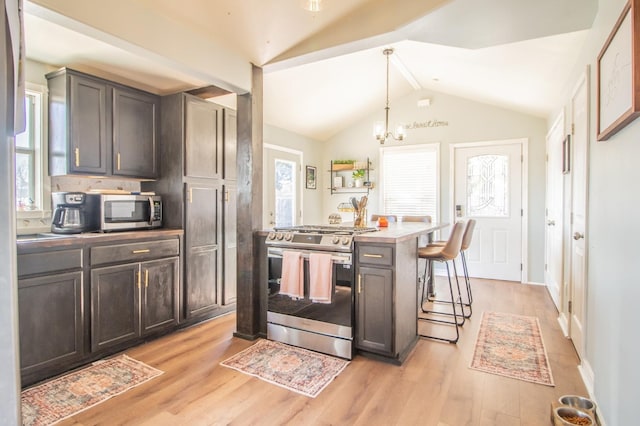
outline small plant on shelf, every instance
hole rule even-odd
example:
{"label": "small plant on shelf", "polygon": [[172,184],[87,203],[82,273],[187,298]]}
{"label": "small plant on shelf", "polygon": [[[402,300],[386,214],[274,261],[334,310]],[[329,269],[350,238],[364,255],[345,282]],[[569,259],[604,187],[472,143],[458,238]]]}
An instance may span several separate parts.
{"label": "small plant on shelf", "polygon": [[363,179],[365,176],[365,170],[363,169],[358,169],[353,171],[352,176],[354,180]]}

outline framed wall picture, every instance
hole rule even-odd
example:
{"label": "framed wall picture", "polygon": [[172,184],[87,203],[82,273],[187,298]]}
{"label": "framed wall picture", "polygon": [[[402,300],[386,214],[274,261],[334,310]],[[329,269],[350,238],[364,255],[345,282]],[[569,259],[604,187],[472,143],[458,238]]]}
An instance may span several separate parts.
{"label": "framed wall picture", "polygon": [[309,189],[316,189],[317,187],[317,171],[316,167],[312,166],[306,166],[306,188]]}
{"label": "framed wall picture", "polygon": [[629,0],[626,4],[612,31],[597,58],[597,141],[605,141],[622,129],[640,114],[640,71],[640,53],[639,49],[640,45],[640,0]]}

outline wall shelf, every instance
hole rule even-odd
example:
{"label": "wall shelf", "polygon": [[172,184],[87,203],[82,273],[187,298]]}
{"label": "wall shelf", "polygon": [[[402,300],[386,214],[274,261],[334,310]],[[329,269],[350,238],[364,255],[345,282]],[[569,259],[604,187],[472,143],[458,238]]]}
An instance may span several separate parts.
{"label": "wall shelf", "polygon": [[[369,158],[367,158],[365,162],[356,162],[348,164],[341,163],[335,164],[333,160],[330,163],[330,190],[332,194],[347,193],[345,194],[362,193],[367,194],[374,186],[370,179],[370,171],[371,171]],[[352,174],[354,170],[365,169],[365,173],[362,186],[357,186],[353,183]],[[336,186],[337,181],[341,181],[341,186]],[[347,186],[351,183],[354,186]]]}

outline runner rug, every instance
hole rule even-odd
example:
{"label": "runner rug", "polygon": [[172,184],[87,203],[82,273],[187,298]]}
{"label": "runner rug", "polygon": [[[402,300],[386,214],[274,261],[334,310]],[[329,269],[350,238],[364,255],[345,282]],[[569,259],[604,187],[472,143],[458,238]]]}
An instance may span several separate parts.
{"label": "runner rug", "polygon": [[23,425],[36,426],[51,425],[79,413],[145,382],[163,373],[163,372],[124,355],[114,358],[98,361],[89,366],[28,389],[22,391],[22,411]]}
{"label": "runner rug", "polygon": [[314,398],[348,365],[348,361],[308,350],[291,346],[281,343],[263,339],[248,348],[221,362],[222,365],[301,394]]}
{"label": "runner rug", "polygon": [[544,344],[541,333],[538,319],[534,317],[484,311],[470,368],[490,373],[554,387],[553,379]]}

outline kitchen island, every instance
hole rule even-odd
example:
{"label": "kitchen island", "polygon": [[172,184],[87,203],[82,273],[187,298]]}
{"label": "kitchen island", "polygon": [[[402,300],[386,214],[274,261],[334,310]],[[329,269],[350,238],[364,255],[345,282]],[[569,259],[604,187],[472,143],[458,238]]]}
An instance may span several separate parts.
{"label": "kitchen island", "polygon": [[[418,246],[430,241],[434,232],[448,224],[401,222],[392,223],[376,232],[362,234],[355,237],[355,272],[356,276],[355,307],[355,346],[360,354],[395,363],[400,364],[406,359],[418,340],[417,323],[418,295],[421,289],[418,278]],[[425,235],[427,241],[419,241]]]}
{"label": "kitchen island", "polygon": [[[262,231],[255,233],[259,271],[260,290],[252,304],[260,309],[260,336],[278,339],[274,332],[275,322],[288,328],[284,342],[335,355],[335,347],[341,347],[338,356],[350,358],[350,354],[358,353],[398,364],[404,361],[417,341],[418,269],[417,246],[425,244],[432,234],[447,225],[421,222],[392,223],[386,228],[353,228],[351,224],[335,225],[301,226]],[[285,318],[274,318],[274,312],[280,309],[273,299],[279,291],[284,251],[298,252],[305,260],[315,253],[330,253],[333,260],[333,284],[343,292],[348,291],[352,303],[346,311],[334,304],[314,307],[305,289],[305,298],[292,303],[301,304],[300,309],[290,309]],[[304,288],[309,289],[309,271],[305,265]],[[344,335],[342,326],[347,327],[348,336]],[[321,309],[327,314],[315,315]],[[237,321],[243,321],[240,311]],[[335,326],[340,331],[331,331]],[[344,317],[353,319],[345,322]]]}

